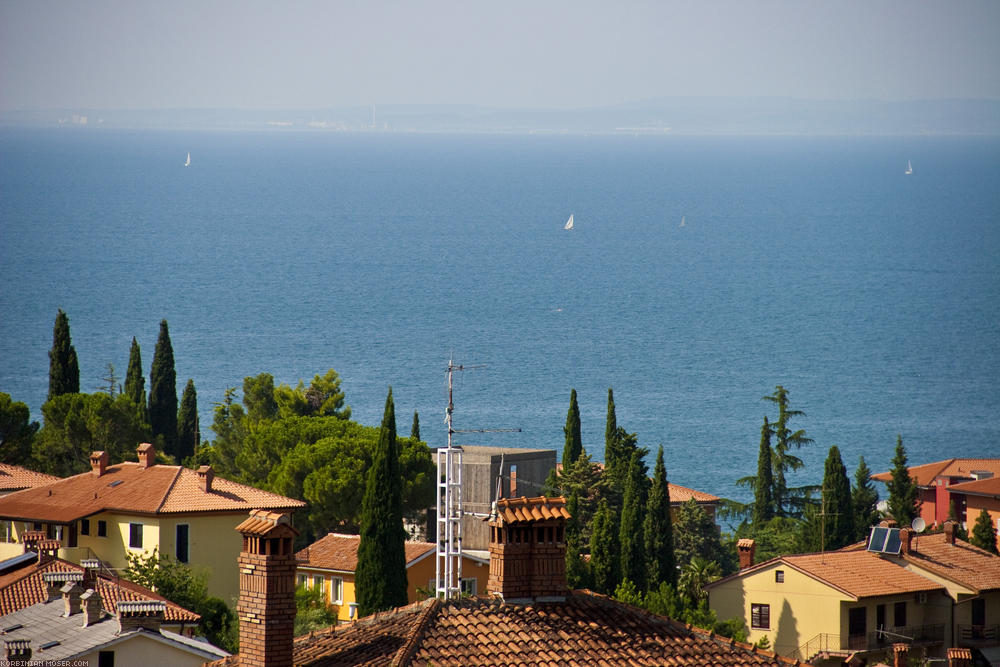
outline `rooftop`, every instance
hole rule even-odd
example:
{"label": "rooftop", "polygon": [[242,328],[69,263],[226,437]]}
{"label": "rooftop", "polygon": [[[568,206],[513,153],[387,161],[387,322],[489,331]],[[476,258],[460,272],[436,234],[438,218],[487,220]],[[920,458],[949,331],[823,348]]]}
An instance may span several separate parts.
{"label": "rooftop", "polygon": [[[360,540],[360,536],[335,533],[330,533],[295,554],[299,565],[302,566],[346,572],[355,572],[357,565],[357,553]],[[406,541],[404,544],[407,567],[435,550],[434,543]]]}
{"label": "rooftop", "polygon": [[[911,477],[915,479],[918,486],[929,486],[937,477],[954,477],[972,479],[974,471],[992,472],[996,476],[1000,476],[1000,458],[986,459],[953,458],[941,461],[914,466],[908,468]],[[891,481],[891,472],[883,472],[872,475],[872,479],[884,482]]]}
{"label": "rooftop", "polygon": [[914,536],[910,552],[902,558],[915,566],[971,589],[978,594],[982,592],[1000,590],[1000,557],[992,554],[961,540],[957,540],[951,545],[943,532],[931,534]]}
{"label": "rooftop", "polygon": [[993,497],[1000,497],[1000,476],[991,478],[957,483],[948,486],[948,491],[970,495]]}
{"label": "rooftop", "polygon": [[8,492],[50,484],[60,480],[60,478],[13,465],[0,463],[0,493]]}

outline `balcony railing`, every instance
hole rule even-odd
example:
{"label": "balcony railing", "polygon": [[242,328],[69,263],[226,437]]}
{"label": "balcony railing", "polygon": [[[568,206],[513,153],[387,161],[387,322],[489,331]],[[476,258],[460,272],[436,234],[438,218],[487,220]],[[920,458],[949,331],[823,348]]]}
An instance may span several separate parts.
{"label": "balcony railing", "polygon": [[964,625],[960,624],[958,627],[958,644],[961,646],[971,647],[976,646],[987,646],[1000,643],[1000,625]]}
{"label": "balcony railing", "polygon": [[928,625],[889,627],[883,632],[878,630],[862,634],[848,635],[848,649],[857,651],[883,649],[900,642],[915,645],[930,645],[943,643],[945,634],[945,626],[941,624],[932,624]]}
{"label": "balcony railing", "polygon": [[837,651],[842,650],[840,636],[836,634],[820,633],[801,646],[795,651],[791,653],[788,657],[799,660],[804,662],[808,662],[818,654],[824,651]]}

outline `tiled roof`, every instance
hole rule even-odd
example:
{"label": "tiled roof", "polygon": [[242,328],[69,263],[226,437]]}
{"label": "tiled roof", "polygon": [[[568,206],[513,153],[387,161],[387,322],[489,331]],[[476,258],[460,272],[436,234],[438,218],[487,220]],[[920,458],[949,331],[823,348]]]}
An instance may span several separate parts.
{"label": "tiled roof", "polygon": [[[526,605],[506,604],[496,599],[474,598],[445,602],[434,598],[294,639],[292,664],[296,667],[331,667],[338,665],[380,666],[385,665],[429,665],[463,667],[470,665],[552,666],[569,664],[584,667],[613,664],[694,666],[793,665],[791,660],[673,621],[586,591],[571,592],[564,601]],[[213,664],[239,666],[238,655]]]}
{"label": "tiled roof", "polygon": [[[298,552],[296,556],[299,566],[311,567],[346,572],[355,572],[357,565],[357,552],[360,541],[360,536],[334,533],[330,533]],[[410,564],[436,548],[433,543],[408,541],[404,543],[406,563]]]}
{"label": "tiled roof", "polygon": [[917,567],[972,589],[979,593],[986,591],[1000,590],[1000,557],[992,554],[961,540],[956,540],[954,544],[949,544],[944,533],[914,536],[910,552],[902,557]]}
{"label": "tiled roof", "polygon": [[1000,497],[1000,476],[986,479],[963,482],[951,485],[947,487],[949,492],[954,492],[975,495],[996,497]]}
{"label": "tiled roof", "polygon": [[241,533],[261,536],[269,534],[277,527],[281,525],[290,526],[291,524],[287,514],[275,512],[271,512],[261,509],[255,509],[250,512],[250,516],[238,525],[235,530]]}
{"label": "tiled roof", "polygon": [[[36,562],[0,577],[0,615],[6,615],[35,604],[46,601],[48,597],[47,588],[43,580],[43,572],[84,572],[83,568],[75,564],[59,559],[53,559],[40,565]],[[100,595],[105,609],[113,610],[119,601],[161,601],[166,604],[165,623],[197,623],[201,616],[190,611],[135,583],[102,575],[97,578],[97,591]]]}
{"label": "tiled roof", "polygon": [[890,561],[867,551],[840,551],[781,557],[780,561],[823,581],[857,599],[887,595],[928,591],[943,590],[942,586],[924,577],[909,571]]}
{"label": "tiled roof", "polygon": [[[1000,477],[1000,459],[995,458],[987,459],[954,458],[907,468],[910,476],[915,479],[917,484],[921,486],[929,486],[933,480],[939,477],[959,477],[972,478],[972,471],[989,471]],[[887,482],[891,480],[891,472],[884,472],[872,475],[872,479]]]}
{"label": "tiled roof", "polygon": [[41,486],[58,481],[61,478],[30,470],[19,466],[0,463],[0,492],[6,492]]}
{"label": "tiled roof", "polygon": [[0,498],[0,517],[58,523],[67,523],[104,511],[150,514],[226,511],[243,512],[256,508],[277,509],[292,509],[304,506],[303,502],[219,478],[213,479],[211,492],[201,491],[197,472],[180,466],[158,465],[146,468],[137,463],[125,462],[108,467],[100,477],[89,471],[45,486],[20,491]]}
{"label": "tiled roof", "polygon": [[554,518],[569,519],[570,515],[565,506],[567,501],[563,497],[547,498],[543,496],[531,498],[503,498],[496,501],[499,519],[506,523],[519,523],[550,520]]}
{"label": "tiled roof", "polygon": [[700,491],[692,489],[668,482],[669,498],[671,503],[683,503],[693,498],[696,502],[703,503],[714,503],[720,501],[719,497]]}

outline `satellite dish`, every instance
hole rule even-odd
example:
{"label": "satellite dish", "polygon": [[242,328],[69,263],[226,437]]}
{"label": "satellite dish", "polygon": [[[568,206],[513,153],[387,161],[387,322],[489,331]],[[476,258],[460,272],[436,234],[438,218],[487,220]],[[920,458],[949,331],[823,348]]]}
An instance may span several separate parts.
{"label": "satellite dish", "polygon": [[915,517],[911,523],[911,527],[915,532],[920,533],[924,531],[926,527],[926,521],[921,517]]}

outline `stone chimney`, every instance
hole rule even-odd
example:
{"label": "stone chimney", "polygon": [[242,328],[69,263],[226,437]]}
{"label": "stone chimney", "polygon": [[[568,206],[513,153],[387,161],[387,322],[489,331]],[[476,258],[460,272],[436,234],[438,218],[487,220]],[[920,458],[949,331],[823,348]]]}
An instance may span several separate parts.
{"label": "stone chimney", "polygon": [[200,488],[204,493],[212,493],[212,484],[214,477],[214,471],[211,465],[204,465],[199,468],[197,472]]}
{"label": "stone chimney", "polygon": [[83,574],[76,571],[57,571],[53,572],[42,572],[42,579],[46,587],[47,598],[46,602],[51,602],[61,598],[62,594],[61,589],[68,583],[75,583],[79,585],[83,580]]}
{"label": "stone chimney", "polygon": [[40,530],[27,530],[21,535],[21,539],[25,553],[31,551],[39,554],[38,543],[46,538],[45,532]]}
{"label": "stone chimney", "polygon": [[943,526],[944,530],[945,539],[948,544],[954,545],[956,538],[956,523],[953,521],[945,521]]}
{"label": "stone chimney", "polygon": [[293,540],[299,534],[291,525],[288,515],[260,510],[252,510],[248,519],[235,528],[242,534],[242,550],[238,559],[240,593],[237,605],[237,614],[239,621],[239,664],[243,667],[292,667],[293,626],[296,609],[294,596],[296,568]]}
{"label": "stone chimney", "polygon": [[7,663],[13,665],[22,664],[29,665],[32,652],[30,644],[30,639],[11,639],[4,641],[5,656]]}
{"label": "stone chimney", "polygon": [[907,657],[908,645],[904,643],[895,643],[892,645],[893,657],[893,667],[908,667]]}
{"label": "stone chimney", "polygon": [[900,543],[901,555],[908,555],[911,551],[914,532],[908,528],[900,529]]}
{"label": "stone chimney", "polygon": [[90,588],[80,596],[81,608],[83,615],[83,627],[88,627],[100,621],[102,616],[102,600],[100,594],[94,589]]}
{"label": "stone chimney", "polygon": [[570,516],[565,506],[565,498],[500,498],[496,503],[496,510],[490,521],[490,568],[487,587],[490,594],[501,597],[504,601],[513,603],[565,599],[567,588],[565,572],[565,523]]}
{"label": "stone chimney", "polygon": [[948,667],[971,667],[973,663],[971,649],[969,648],[948,648],[947,653]]}
{"label": "stone chimney", "polygon": [[93,475],[100,477],[105,473],[109,460],[108,454],[104,451],[94,451],[90,456],[90,462]]}
{"label": "stone chimney", "polygon": [[97,580],[102,564],[99,559],[93,558],[91,559],[84,559],[80,561],[80,565],[84,568],[83,579],[81,585],[85,588],[94,588],[96,584]]}
{"label": "stone chimney", "polygon": [[81,595],[83,590],[77,581],[67,581],[60,590],[65,605],[64,609],[63,617],[69,617],[80,612],[81,606]]}
{"label": "stone chimney", "polygon": [[118,634],[129,632],[141,629],[153,632],[159,633],[161,624],[164,620],[166,607],[165,602],[150,600],[121,600],[116,605],[116,613],[119,624]]}
{"label": "stone chimney", "polygon": [[138,446],[137,450],[138,460],[141,468],[149,468],[155,465],[156,455],[155,447],[149,443],[143,443]]}
{"label": "stone chimney", "polygon": [[740,571],[754,566],[755,546],[755,539],[740,538],[737,543],[737,548],[739,559],[739,563]]}

